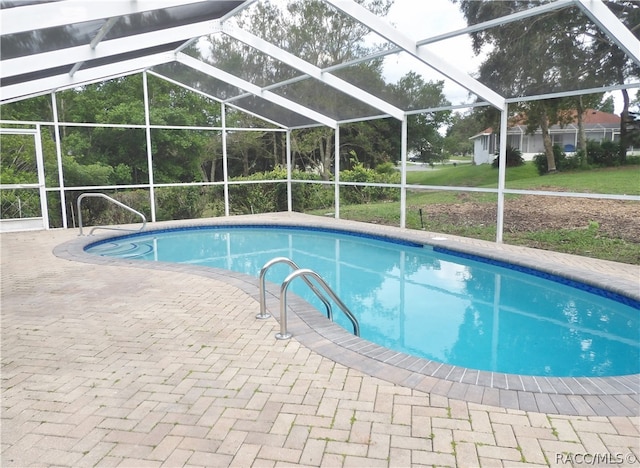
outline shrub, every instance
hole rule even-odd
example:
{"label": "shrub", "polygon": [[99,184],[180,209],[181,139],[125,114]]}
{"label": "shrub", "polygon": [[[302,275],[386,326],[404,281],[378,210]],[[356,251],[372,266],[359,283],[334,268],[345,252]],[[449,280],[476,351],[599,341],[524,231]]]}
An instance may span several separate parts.
{"label": "shrub", "polygon": [[[554,157],[556,166],[556,170],[564,170],[569,163],[566,162],[567,158],[566,154],[562,150],[560,146],[554,144],[553,149]],[[545,153],[539,153],[534,156],[533,161],[540,175],[548,174],[548,165],[547,158]]]}
{"label": "shrub", "polygon": [[[287,206],[286,189],[286,184],[273,182],[265,182],[263,183],[246,183],[229,186],[229,196],[230,210],[235,214],[243,214],[273,212],[285,210]],[[272,171],[255,173],[249,176],[236,177],[231,180],[247,182],[262,180],[271,180],[286,179],[287,175],[285,167],[277,166]]]}
{"label": "shrub", "polygon": [[[257,173],[244,177],[235,177],[231,181],[244,183],[229,185],[230,211],[235,214],[275,212],[287,210],[287,183],[281,181],[287,178],[286,168],[278,166],[271,171]],[[334,207],[334,186],[318,183],[292,182],[292,202],[294,211],[306,211]],[[357,163],[353,169],[341,172],[341,181],[386,184],[399,184],[400,176],[391,163],[380,164],[376,170],[364,168],[362,164]],[[375,186],[345,186],[340,189],[342,203],[356,204],[387,200],[398,201],[400,192],[396,188]],[[220,187],[213,187],[210,192],[207,214],[214,216],[223,209],[223,197]],[[294,170],[291,179],[303,181],[322,181],[321,175]],[[199,214],[192,217],[201,217],[205,207],[200,204],[200,200],[193,199]],[[176,194],[174,202],[181,206],[181,198]],[[174,219],[180,219],[177,215]],[[256,182],[262,180],[266,182]]]}
{"label": "shrub", "polygon": [[[294,182],[292,185],[292,207],[294,211],[303,212],[311,210],[333,207],[334,203],[334,189],[332,185],[313,183]],[[321,175],[296,170],[292,172],[292,178],[296,180],[303,180],[318,181],[322,180]],[[286,204],[281,210],[286,210]]]}
{"label": "shrub", "polygon": [[[558,145],[554,145],[554,152],[557,170],[569,170],[581,168],[618,166],[622,163],[620,159],[619,149],[619,144],[615,142],[609,141],[598,142],[590,140],[587,143],[587,157],[585,158],[584,151],[578,150],[574,156],[567,156]],[[545,153],[534,155],[534,162],[540,175],[547,174],[547,162]],[[630,164],[630,158],[626,158],[625,164]]]}
{"label": "shrub", "polygon": [[581,149],[572,155],[571,156],[567,155],[565,159],[565,163],[566,165],[565,169],[577,169],[581,168],[583,169],[587,169],[589,165],[588,165],[584,150]]}
{"label": "shrub", "polygon": [[640,165],[640,155],[629,155],[631,156],[627,156],[625,163],[627,165]]}
{"label": "shrub", "polygon": [[[235,184],[229,187],[230,209],[236,214],[242,214],[286,211],[288,207],[287,192],[287,186],[286,182]],[[292,187],[292,202],[294,211],[302,211],[326,208],[333,205],[333,188],[324,184],[298,183],[293,182]],[[285,167],[277,166],[272,171],[256,173],[245,177],[236,177],[231,180],[235,181],[270,180],[282,180],[287,178],[287,172]],[[295,170],[291,172],[293,180],[322,180],[321,175]]]}
{"label": "shrub", "polygon": [[[90,197],[82,200],[82,221],[84,226],[109,225],[136,223],[141,221],[140,217],[104,198]],[[137,189],[139,190],[128,190],[116,191],[113,193],[104,193],[108,196],[145,215],[148,222],[150,219],[150,207],[149,190]],[[79,215],[75,212],[77,205],[77,200],[81,193],[77,192],[72,194],[67,199],[68,206],[71,211],[69,213],[75,226],[75,217]]]}
{"label": "shrub", "polygon": [[[506,149],[506,167],[515,167],[520,166],[524,164],[524,159],[520,150],[512,147],[508,145]],[[492,163],[492,168],[499,168],[499,157],[496,157]]]}
{"label": "shrub", "polygon": [[375,171],[379,174],[384,174],[391,175],[397,172],[397,171],[393,163],[389,161],[379,164],[375,167]]}
{"label": "shrub", "polygon": [[207,203],[207,187],[188,186],[186,187],[165,187],[156,189],[156,200],[157,208],[156,219],[161,220],[195,219],[202,217]]}
{"label": "shrub", "polygon": [[621,164],[620,157],[620,149],[619,144],[612,141],[597,142],[589,140],[587,143],[587,156],[589,164],[601,167],[606,167],[617,166]]}
{"label": "shrub", "polygon": [[[347,204],[364,204],[376,201],[382,201],[386,200],[395,201],[399,200],[399,190],[390,187],[370,186],[363,186],[356,185],[341,187],[340,192],[341,201]],[[345,170],[340,173],[340,182],[347,182],[373,183],[388,184],[396,184],[400,182],[400,175],[397,171],[387,172],[379,172],[375,170],[366,168],[361,163],[357,163],[351,170]]]}

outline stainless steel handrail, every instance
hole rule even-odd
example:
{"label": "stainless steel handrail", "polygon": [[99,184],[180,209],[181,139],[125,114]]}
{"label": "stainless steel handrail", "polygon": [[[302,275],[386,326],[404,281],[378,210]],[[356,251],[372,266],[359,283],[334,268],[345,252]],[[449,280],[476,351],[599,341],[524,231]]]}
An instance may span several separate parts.
{"label": "stainless steel handrail", "polygon": [[287,316],[286,312],[287,304],[287,291],[290,283],[299,276],[305,278],[309,276],[313,277],[322,287],[331,298],[341,309],[350,320],[354,328],[354,334],[360,337],[360,333],[358,321],[348,308],[333,291],[317,272],[309,269],[298,269],[286,277],[281,286],[280,303],[280,332],[275,335],[277,339],[283,340],[291,338],[292,334],[287,331]]}
{"label": "stainless steel handrail", "polygon": [[[266,312],[266,281],[265,279],[267,271],[274,265],[280,263],[285,263],[295,270],[299,270],[301,268],[293,261],[286,257],[276,257],[265,264],[262,268],[259,274],[260,311],[260,313],[255,317],[258,319],[268,319],[271,315]],[[302,278],[309,287],[324,304],[327,312],[327,317],[333,321],[332,308],[329,302],[315,286],[314,284],[305,277]]]}
{"label": "stainless steel handrail", "polygon": [[[82,236],[83,234],[82,214],[81,207],[81,201],[85,198],[89,197],[100,198],[104,198],[121,207],[141,217],[143,221],[143,223],[139,231],[142,231],[146,225],[146,217],[142,213],[137,211],[117,200],[102,193],[83,193],[78,198],[77,203],[77,207],[79,227],[79,235]],[[119,230],[128,231],[137,231],[132,229],[109,227],[95,226],[89,233],[90,236],[97,229]]]}

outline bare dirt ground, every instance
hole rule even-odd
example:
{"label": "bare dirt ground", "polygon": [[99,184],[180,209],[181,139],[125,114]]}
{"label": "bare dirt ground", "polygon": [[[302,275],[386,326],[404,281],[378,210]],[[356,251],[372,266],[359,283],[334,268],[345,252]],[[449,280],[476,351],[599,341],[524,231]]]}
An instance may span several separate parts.
{"label": "bare dirt ground", "polygon": [[[604,200],[527,195],[505,201],[505,232],[514,233],[544,230],[575,229],[587,229],[592,221],[599,224],[598,234],[608,237],[620,239],[633,243],[640,243],[640,204],[632,201]],[[471,226],[496,225],[496,204],[474,202],[467,193],[458,194],[461,204],[430,204],[422,207],[426,216],[450,223]]]}

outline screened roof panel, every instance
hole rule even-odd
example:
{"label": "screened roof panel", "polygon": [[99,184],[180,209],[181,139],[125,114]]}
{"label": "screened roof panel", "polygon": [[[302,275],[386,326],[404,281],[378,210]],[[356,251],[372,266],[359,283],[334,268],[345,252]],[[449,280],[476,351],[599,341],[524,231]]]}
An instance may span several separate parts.
{"label": "screened roof panel", "polygon": [[[109,26],[102,40],[105,41],[186,25],[219,18],[243,2],[237,1],[209,1],[149,11],[117,17]],[[9,59],[87,44],[94,40],[103,27],[107,25],[108,19],[93,20],[54,27],[38,29],[11,34],[3,35],[0,44],[0,50],[4,59]],[[2,0],[2,9],[6,1]]]}
{"label": "screened roof panel", "polygon": [[616,2],[608,2],[604,4],[619,20],[628,25],[636,25],[640,24],[640,7],[637,3],[623,2],[620,1]]}
{"label": "screened roof panel", "polygon": [[119,17],[106,35],[105,40],[135,35],[143,33],[192,24],[214,19],[218,19],[242,3],[242,1],[234,0],[217,0],[215,1],[204,1],[197,3],[155,10]]}
{"label": "screened roof panel", "polygon": [[245,93],[242,89],[208,75],[178,62],[171,62],[173,63],[162,64],[151,68],[150,70],[171,80],[201,92],[214,98],[220,101],[225,101],[231,98],[242,95]]}
{"label": "screened roof panel", "polygon": [[[323,68],[367,56],[373,51],[395,47],[375,32],[327,3],[310,0],[294,0],[287,2],[255,2],[232,21],[245,30],[318,67]],[[292,34],[286,34],[287,29]]]}
{"label": "screened roof panel", "polygon": [[137,50],[132,50],[128,52],[111,56],[83,62],[79,69],[85,70],[91,68],[111,64],[109,63],[119,62],[152,55],[164,52],[172,51],[177,47],[183,44],[181,40],[177,42],[157,45],[158,46]]}
{"label": "screened roof panel", "polygon": [[231,104],[251,114],[262,116],[268,120],[275,122],[285,127],[300,127],[317,125],[316,121],[278,105],[254,95],[249,95],[238,100],[234,100]]}
{"label": "screened roof panel", "polygon": [[[602,68],[603,63],[615,56],[624,57],[623,53],[615,43],[576,6],[548,11],[535,20],[528,18],[483,30],[482,38],[494,37],[497,42],[483,45],[480,55],[481,60],[476,60],[475,67],[469,67],[469,75],[474,77],[481,83],[508,99],[599,88],[609,85],[616,80],[616,66]],[[436,55],[448,50],[455,50],[457,37],[428,44],[420,47]],[[633,82],[639,82],[638,75],[631,73],[628,78]]]}
{"label": "screened roof panel", "polygon": [[[84,70],[119,62],[148,56],[159,53],[171,51],[182,44],[180,41],[175,43],[163,44],[155,47],[139,50],[133,50],[129,52],[108,57],[82,62],[78,69]],[[0,78],[0,86],[8,86],[19,83],[25,80],[41,79],[68,73],[74,64],[73,62],[57,67],[44,69],[24,75],[20,75]]]}
{"label": "screened roof panel", "polygon": [[338,121],[366,118],[383,115],[381,111],[332,87],[313,79],[307,79],[271,89],[273,92],[281,96],[296,102],[315,111],[328,116]]}
{"label": "screened roof panel", "polygon": [[0,3],[0,9],[7,9],[16,7],[20,6],[24,6],[48,2],[50,3],[60,1],[62,0],[3,0]]}
{"label": "screened roof panel", "polygon": [[454,30],[461,29],[467,26],[458,5],[453,4],[452,0],[430,0],[427,2],[416,2],[412,0],[395,0],[390,8],[387,18],[390,23],[397,29],[417,40],[448,33]]}
{"label": "screened roof panel", "polygon": [[68,73],[70,66],[67,64],[52,68],[44,69],[45,70],[40,69],[32,72],[19,75],[6,77],[4,76],[0,76],[0,86],[3,87],[30,81],[43,79],[51,76],[62,75]]}
{"label": "screened roof panel", "polygon": [[267,100],[256,97],[242,89],[178,62],[174,62],[156,66],[150,69],[153,73],[166,78],[173,82],[178,83],[211,97],[221,102],[226,102],[247,112],[263,118],[283,127],[294,126],[303,126],[317,123],[315,121]]}
{"label": "screened roof panel", "polygon": [[82,23],[21,32],[2,36],[0,43],[0,52],[4,60],[52,51],[90,43],[100,29],[107,22],[104,20],[96,20]]}
{"label": "screened roof panel", "polygon": [[[3,31],[17,31],[2,35],[2,74],[0,80],[2,87],[2,100],[18,98],[30,92],[34,95],[48,91],[47,78],[52,78],[50,85],[55,89],[67,84],[71,86],[93,81],[102,73],[105,78],[123,74],[121,64],[128,64],[132,73],[152,64],[169,61],[168,57],[160,56],[165,52],[172,52],[192,39],[195,32],[211,31],[210,21],[229,13],[245,2],[239,1],[214,1],[163,0],[159,2],[151,0],[139,0],[135,2],[84,2],[80,0],[69,0],[51,3],[40,2],[9,8],[14,5],[0,0],[3,9],[2,22]],[[108,18],[98,12],[103,9],[107,12],[130,13]],[[17,23],[32,20],[34,25],[30,28]],[[68,24],[58,24],[65,15],[71,20]],[[72,22],[72,18],[81,18],[87,21]],[[140,57],[139,68],[134,61]],[[113,73],[108,69],[113,64]]]}
{"label": "screened roof panel", "polygon": [[[385,115],[401,118],[405,112],[437,107],[444,101],[411,92],[405,77],[441,84],[445,100],[455,105],[477,99],[501,109],[507,99],[563,96],[572,92],[639,86],[640,50],[637,27],[631,32],[629,28],[640,24],[640,6],[632,2],[606,2],[599,0],[560,0],[516,2],[477,1],[453,4],[450,0],[395,0],[387,18],[381,17],[378,2],[345,0],[160,0],[110,1],[62,0],[53,2],[0,0],[0,58],[0,102],[4,103],[149,69],[222,101],[244,106],[250,112],[294,127],[318,122],[330,126],[339,121]],[[493,40],[493,47],[480,47],[482,38],[499,39],[502,31],[510,31],[502,40]],[[487,59],[501,71],[496,76],[480,65]],[[467,52],[475,38],[481,56],[471,58]],[[213,47],[203,48],[203,38],[214,34]],[[543,25],[555,24],[550,36],[545,39]],[[587,54],[585,48],[596,43],[600,50]],[[613,74],[622,70],[626,85]],[[459,9],[462,5],[469,9],[466,18]],[[460,42],[465,42],[466,52],[461,54]]]}
{"label": "screened roof panel", "polygon": [[292,79],[301,76],[300,72],[286,64],[254,48],[224,34],[214,34],[200,40],[197,48],[185,52],[207,63],[242,79],[253,83],[261,87],[267,87],[273,84]]}
{"label": "screened roof panel", "polygon": [[[417,110],[439,108],[449,105],[459,105],[469,103],[476,99],[462,86],[457,84],[406,52],[401,52],[359,63],[332,71],[336,76],[401,109],[408,112]],[[380,67],[382,75],[377,72]],[[440,94],[445,98],[441,99]]]}

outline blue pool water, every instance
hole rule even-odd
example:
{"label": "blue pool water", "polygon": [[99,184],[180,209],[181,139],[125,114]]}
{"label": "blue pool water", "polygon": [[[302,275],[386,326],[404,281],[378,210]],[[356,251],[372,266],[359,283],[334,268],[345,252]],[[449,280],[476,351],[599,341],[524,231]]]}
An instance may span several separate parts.
{"label": "blue pool water", "polygon": [[[462,367],[513,374],[565,377],[626,375],[640,373],[640,307],[637,301],[609,294],[584,285],[547,277],[543,274],[494,264],[480,259],[411,243],[324,230],[262,226],[258,227],[226,226],[162,231],[121,237],[90,245],[86,251],[99,255],[151,261],[175,262],[220,268],[257,276],[263,265],[274,257],[287,256],[301,267],[313,269],[323,277],[359,320],[362,338],[394,350]],[[324,311],[322,306],[300,279],[295,279],[290,289]],[[285,265],[275,265],[267,275],[267,280],[279,284],[292,271]],[[350,323],[335,306],[334,319],[347,330],[353,331]]]}

